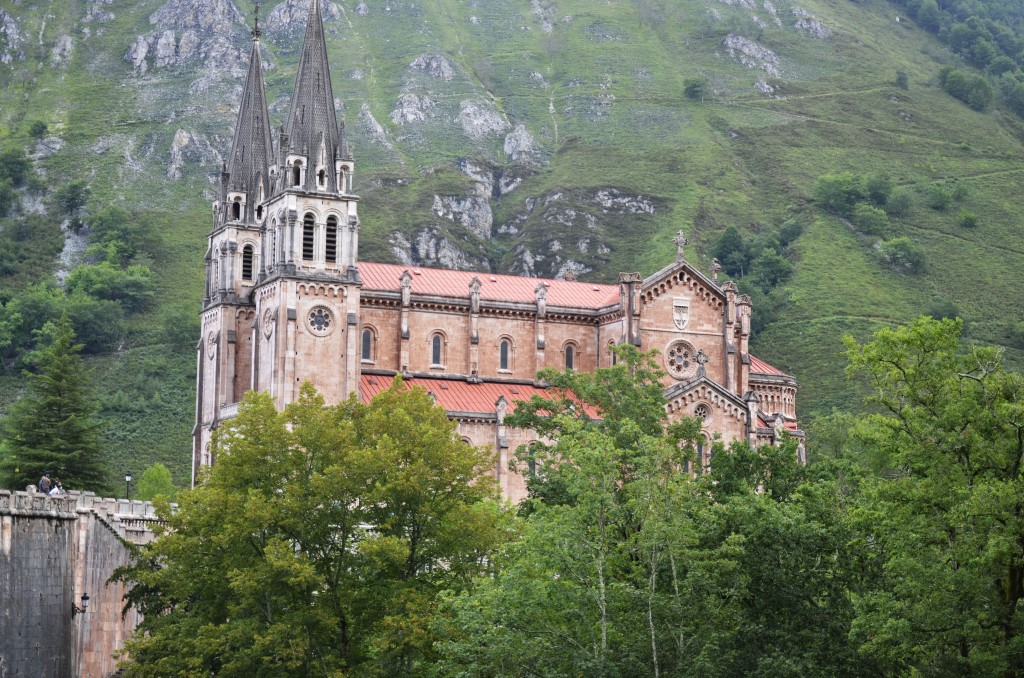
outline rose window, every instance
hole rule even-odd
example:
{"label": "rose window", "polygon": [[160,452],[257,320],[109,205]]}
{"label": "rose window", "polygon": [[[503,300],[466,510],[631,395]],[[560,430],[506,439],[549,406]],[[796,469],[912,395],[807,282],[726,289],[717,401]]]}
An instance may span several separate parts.
{"label": "rose window", "polygon": [[693,408],[694,416],[702,420],[703,423],[708,423],[711,418],[711,408],[705,403],[699,403]]}
{"label": "rose window", "polygon": [[333,320],[331,313],[327,308],[322,307],[318,307],[309,312],[308,323],[310,329],[316,334],[325,335],[330,332]]}
{"label": "rose window", "polygon": [[691,377],[696,373],[698,366],[697,353],[691,345],[684,341],[676,341],[669,345],[665,356],[666,368],[671,375],[678,379],[683,379]]}

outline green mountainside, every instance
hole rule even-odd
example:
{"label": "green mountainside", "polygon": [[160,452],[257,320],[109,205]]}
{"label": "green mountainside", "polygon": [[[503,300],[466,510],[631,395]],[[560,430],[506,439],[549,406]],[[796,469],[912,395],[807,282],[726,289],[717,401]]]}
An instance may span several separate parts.
{"label": "green mountainside", "polygon": [[[962,314],[974,341],[1004,346],[1013,365],[1024,360],[1024,306],[1019,285],[1024,256],[1019,234],[1024,123],[1000,100],[980,111],[953,97],[949,71],[980,74],[951,48],[891,3],[805,0],[342,0],[324,3],[335,94],[343,106],[363,202],[362,259],[552,276],[573,272],[582,279],[612,283],[619,271],[653,272],[674,257],[673,233],[689,233],[689,259],[706,270],[727,226],[737,227],[748,256],[723,264],[745,275],[761,323],[753,348],[760,357],[793,373],[801,383],[800,410],[805,422],[834,409],[856,409],[859,392],[844,377],[843,334],[859,337],[925,312]],[[37,173],[17,189],[19,200],[2,223],[11,245],[0,288],[12,348],[20,346],[47,315],[21,300],[31,285],[105,258],[129,278],[151,268],[153,301],[124,292],[111,296],[125,320],[93,329],[109,333],[91,349],[115,475],[163,461],[180,481],[187,479],[194,398],[194,344],[214,181],[227,153],[248,55],[253,3],[246,0],[24,0],[0,7],[0,151],[27,148]],[[261,8],[269,103],[275,127],[285,115],[309,0],[284,0]],[[850,172],[862,177],[887,174],[903,205],[879,202],[874,213],[827,207],[819,177]],[[142,243],[111,256],[102,215],[111,205],[126,209]],[[17,351],[10,349],[0,399],[9,402],[22,386]],[[66,197],[76,181],[90,190],[81,210]]]}

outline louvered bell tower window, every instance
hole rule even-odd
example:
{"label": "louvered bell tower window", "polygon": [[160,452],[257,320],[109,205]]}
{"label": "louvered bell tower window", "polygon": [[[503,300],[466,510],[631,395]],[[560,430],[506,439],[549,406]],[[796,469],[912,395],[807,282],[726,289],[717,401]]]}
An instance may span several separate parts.
{"label": "louvered bell tower window", "polygon": [[302,242],[302,259],[305,261],[312,261],[314,257],[315,229],[314,219],[311,214],[306,214],[303,221]]}
{"label": "louvered bell tower window", "polygon": [[327,219],[325,245],[325,259],[327,263],[337,263],[338,222],[336,217],[332,216]]}

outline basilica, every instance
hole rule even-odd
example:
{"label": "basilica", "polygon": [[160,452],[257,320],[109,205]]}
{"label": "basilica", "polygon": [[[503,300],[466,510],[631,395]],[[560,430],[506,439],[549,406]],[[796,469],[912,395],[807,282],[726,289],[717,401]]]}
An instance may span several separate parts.
{"label": "basilica", "polygon": [[447,411],[465,441],[495,450],[494,473],[507,500],[518,501],[527,494],[523,477],[508,465],[518,446],[534,439],[534,432],[506,427],[504,420],[517,402],[545,392],[534,376],[543,368],[589,371],[615,364],[611,347],[624,342],[659,353],[665,369],[665,404],[670,417],[700,417],[703,441],[745,439],[754,444],[774,443],[785,433],[804,439],[796,421],[796,379],[749,354],[751,302],[732,282],[719,282],[717,266],[705,274],[686,261],[680,234],[676,260],[653,274],[624,273],[611,285],[358,261],[360,200],[354,192],[354,158],[336,114],[319,0],[313,0],[287,119],[273,144],[263,79],[258,22],[254,29],[252,52],[230,154],[221,175],[206,259],[206,281],[198,356],[198,386],[193,455],[193,482],[200,467],[216,463],[209,450],[212,431],[237,414],[239,402],[248,390],[268,391],[280,409],[297,398],[301,383],[309,380],[332,404],[355,394],[367,402],[401,376],[406,387],[422,387]]}

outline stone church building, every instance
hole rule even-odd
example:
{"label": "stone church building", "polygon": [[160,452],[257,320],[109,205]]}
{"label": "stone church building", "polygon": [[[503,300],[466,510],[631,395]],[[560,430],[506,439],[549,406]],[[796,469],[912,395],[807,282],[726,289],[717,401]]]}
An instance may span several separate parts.
{"label": "stone church building", "polygon": [[516,502],[526,495],[522,476],[507,469],[517,447],[533,439],[530,431],[511,429],[503,421],[516,402],[544,392],[534,377],[544,367],[587,371],[614,364],[610,347],[623,342],[660,352],[665,366],[665,399],[669,415],[702,417],[706,439],[745,439],[757,444],[774,442],[784,430],[802,439],[796,420],[796,380],[748,353],[751,304],[732,282],[718,282],[716,270],[706,275],[684,260],[681,236],[676,261],[649,276],[621,273],[615,285],[359,262],[359,199],[353,189],[354,159],[336,114],[319,0],[312,2],[289,111],[276,145],[272,143],[262,71],[258,22],[231,153],[222,173],[206,259],[206,283],[198,351],[198,388],[192,474],[211,463],[210,432],[237,413],[238,404],[248,390],[268,391],[279,408],[296,399],[302,382],[309,381],[333,404],[355,393],[366,402],[402,375],[407,385],[425,388],[447,412],[466,441],[496,451],[495,474],[506,497]]}

